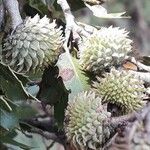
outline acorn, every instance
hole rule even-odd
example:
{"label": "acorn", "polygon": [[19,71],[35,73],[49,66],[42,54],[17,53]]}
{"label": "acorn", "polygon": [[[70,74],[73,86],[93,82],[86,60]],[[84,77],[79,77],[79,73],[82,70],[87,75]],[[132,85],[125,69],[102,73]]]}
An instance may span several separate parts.
{"label": "acorn", "polygon": [[3,42],[2,57],[2,61],[6,64],[10,66],[11,68],[17,72],[22,73],[27,73],[31,71],[34,71],[38,69],[42,69],[47,66],[55,64],[62,50],[63,40],[61,27],[59,28],[58,29],[54,20],[51,24],[49,19],[45,16],[41,19],[40,19],[39,15],[35,15],[33,18],[29,17],[21,24],[9,35],[5,38]]}
{"label": "acorn", "polygon": [[97,78],[97,81],[93,83],[93,86],[96,92],[102,97],[102,101],[103,103],[114,104],[118,107],[122,109],[120,110],[119,110],[121,115],[129,113],[137,110],[144,106],[145,102],[143,101],[144,93],[146,90],[143,84],[143,81],[142,81],[134,76],[134,75],[124,70],[120,71],[118,71],[113,68],[110,73],[105,73],[104,78]]}
{"label": "acorn", "polygon": [[101,98],[96,96],[95,92],[90,91],[82,92],[80,93],[72,99],[69,100],[65,116],[66,120],[65,121],[65,125],[64,125],[67,138],[70,143],[78,150],[89,150],[87,149],[96,150],[102,148],[103,144],[109,139],[111,134],[111,130],[108,125],[103,127],[103,121],[108,118],[110,118],[110,114],[106,109],[101,103]]}
{"label": "acorn", "polygon": [[79,57],[80,57],[79,62],[81,65],[83,70],[95,73],[96,74],[98,74],[106,70],[106,69],[110,69],[113,66],[119,66],[124,60],[124,59],[128,58],[128,54],[132,51],[132,45],[131,47],[132,40],[130,40],[128,36],[128,32],[123,29],[119,29],[118,27],[114,27],[110,26],[109,28],[103,27],[99,30],[98,31],[93,33],[90,37],[86,39],[86,41],[82,43],[82,49],[80,50]]}

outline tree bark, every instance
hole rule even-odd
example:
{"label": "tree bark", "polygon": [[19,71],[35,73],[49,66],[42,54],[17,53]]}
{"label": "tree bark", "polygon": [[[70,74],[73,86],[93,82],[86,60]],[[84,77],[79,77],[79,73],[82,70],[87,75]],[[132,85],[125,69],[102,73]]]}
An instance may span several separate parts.
{"label": "tree bark", "polygon": [[17,26],[23,22],[23,21],[20,14],[19,9],[19,5],[17,0],[3,0],[4,6],[8,12],[11,18],[12,29],[15,30]]}

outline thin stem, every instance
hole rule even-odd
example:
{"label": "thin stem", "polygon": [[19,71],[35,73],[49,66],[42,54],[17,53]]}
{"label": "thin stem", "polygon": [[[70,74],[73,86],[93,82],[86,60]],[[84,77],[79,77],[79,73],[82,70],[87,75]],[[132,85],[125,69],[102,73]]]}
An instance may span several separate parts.
{"label": "thin stem", "polygon": [[114,128],[118,127],[118,125],[124,125],[122,124],[126,125],[127,122],[131,122],[135,120],[136,120],[136,116],[135,113],[133,113],[131,114],[118,117],[115,117],[109,118],[104,121],[104,126],[106,126],[110,125]]}
{"label": "thin stem", "polygon": [[[65,17],[66,23],[66,34],[67,34],[71,35],[69,34],[72,30],[73,34],[75,32],[86,37],[88,37],[90,34],[83,29],[82,27],[78,26],[76,22],[75,21],[73,14],[72,15],[70,7],[69,5],[67,1],[68,0],[57,0],[57,2],[61,7]],[[76,38],[75,36],[74,39]],[[78,36],[77,37],[78,39]]]}
{"label": "thin stem", "polygon": [[23,22],[23,21],[20,14],[19,9],[19,5],[17,0],[3,0],[4,5],[8,12],[11,18],[12,22],[12,29],[15,30],[17,26]]}

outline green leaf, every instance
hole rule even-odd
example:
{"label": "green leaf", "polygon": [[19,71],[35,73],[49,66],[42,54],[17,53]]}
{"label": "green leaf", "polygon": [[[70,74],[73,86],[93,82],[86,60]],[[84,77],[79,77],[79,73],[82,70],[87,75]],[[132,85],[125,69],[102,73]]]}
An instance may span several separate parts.
{"label": "green leaf", "polygon": [[122,16],[127,12],[115,13],[107,13],[107,10],[103,7],[100,5],[96,5],[90,6],[89,4],[85,3],[85,4],[92,12],[94,16],[101,18],[109,19],[110,17],[110,19],[115,18],[131,18],[128,16]]}
{"label": "green leaf", "polygon": [[29,5],[33,8],[35,9],[43,15],[49,14],[48,13],[48,7],[41,1],[43,0],[29,0]]}
{"label": "green leaf", "polygon": [[25,150],[28,150],[34,148],[32,147],[31,147],[25,144],[23,144],[12,139],[13,138],[6,137],[2,137],[4,138],[0,141],[6,144],[14,145],[12,146],[15,147],[13,146],[17,147],[16,146],[21,148]]}
{"label": "green leaf", "polygon": [[98,17],[107,19],[111,18],[109,19],[114,19],[117,18],[115,19],[119,18],[117,19],[122,18],[128,18],[128,19],[132,17],[128,16],[124,16],[124,14],[127,12],[123,12],[119,13],[111,13],[104,15]]}
{"label": "green leaf", "polygon": [[26,104],[23,103],[19,104],[20,105],[16,108],[17,109],[13,111],[13,114],[20,120],[27,119],[25,118],[30,118],[36,115],[37,111],[29,104]]}
{"label": "green leaf", "polygon": [[38,99],[46,103],[47,104],[53,105],[59,101],[60,100],[62,91],[61,90],[58,78],[58,75],[59,71],[57,66],[51,67],[53,66],[49,66],[48,69],[47,67],[43,73],[42,80],[40,84],[40,88],[38,93],[37,95]]}
{"label": "green leaf", "polygon": [[0,139],[4,136],[9,133],[9,130],[5,128],[0,125]]}
{"label": "green leaf", "polygon": [[18,73],[15,72],[15,74],[20,81],[22,82],[23,86],[27,86],[25,85],[31,80],[27,78],[29,77],[22,74]]}
{"label": "green leaf", "polygon": [[22,131],[29,131],[30,132],[32,128],[33,128],[35,127],[29,124],[24,121],[20,121],[19,124],[20,127]]}
{"label": "green leaf", "polygon": [[4,136],[1,137],[6,137],[4,138],[8,137],[12,139],[16,136],[17,136],[17,131],[16,133],[15,129],[10,130],[6,130],[6,129],[1,127],[1,129],[6,133],[2,135]]}
{"label": "green leaf", "polygon": [[35,80],[33,81],[37,80],[40,81],[42,77],[43,71],[39,69],[40,70],[38,70],[35,72],[31,72],[28,74],[28,78],[31,80]]}
{"label": "green leaf", "polygon": [[60,100],[56,103],[54,105],[54,116],[58,124],[59,128],[62,128],[63,126],[65,115],[65,110],[67,106],[68,100],[68,95],[69,95],[68,91],[65,87],[63,81],[61,77],[59,77],[59,81],[60,85],[61,95]]}
{"label": "green leaf", "polygon": [[[48,149],[50,148],[48,148],[51,144],[53,141],[49,139],[47,139],[41,135],[40,134],[32,133],[27,133],[30,137],[27,136],[20,131],[18,130],[16,130],[17,134],[17,136],[13,139],[19,143],[21,143],[25,145],[27,145],[32,148],[36,150],[44,150]],[[57,144],[53,144],[55,145],[51,148],[50,149],[53,150],[57,149]]]}
{"label": "green leaf", "polygon": [[14,139],[18,134],[14,129],[12,130],[7,130],[4,128],[0,126],[0,143],[9,144],[9,147],[17,147],[15,146],[22,148],[23,149],[27,149],[25,150],[29,149],[33,148],[25,144],[23,144],[19,142],[18,142]]}
{"label": "green leaf", "polygon": [[35,116],[35,115],[37,112],[36,110],[29,105],[25,104],[18,104],[18,106],[10,112],[5,111],[4,108],[1,108],[0,111],[1,117],[0,115],[1,122],[1,126],[7,129],[12,129],[16,126],[19,125],[20,120],[27,119],[27,118]]}
{"label": "green leaf", "polygon": [[14,104],[10,101],[3,95],[0,95],[0,108],[6,110],[4,111],[8,111],[11,112],[12,110],[12,104],[14,108],[15,104]]}
{"label": "green leaf", "polygon": [[36,97],[36,96],[39,91],[39,86],[37,85],[28,85],[27,87],[26,85],[26,90],[32,95],[35,97]]}
{"label": "green leaf", "polygon": [[12,111],[12,109],[8,103],[4,96],[0,95],[0,107],[7,111]]}
{"label": "green leaf", "polygon": [[52,6],[56,0],[43,0],[46,2],[43,2],[44,4],[48,6]]}
{"label": "green leaf", "polygon": [[27,149],[25,150],[30,149],[32,148],[26,145],[16,141],[17,140],[12,139],[15,138],[17,136],[17,132],[14,130],[9,131],[4,128],[3,129],[0,125],[0,133],[3,133],[1,134],[3,135],[0,134],[0,143],[9,144],[11,144],[8,146],[11,147],[10,145],[12,145],[12,147],[16,147],[16,146],[22,148],[23,149]]}
{"label": "green leaf", "polygon": [[70,90],[71,90],[71,96],[73,96],[82,91],[88,90],[90,87],[89,83],[89,79],[87,75],[86,75],[84,71],[82,71],[77,59],[73,57],[70,54],[64,53],[60,56],[60,59],[59,59],[57,64],[59,68],[60,72],[61,73],[59,73],[62,78],[66,88]]}
{"label": "green leaf", "polygon": [[64,118],[64,113],[68,100],[68,91],[65,87],[63,81],[61,77],[58,77],[59,71],[58,67],[57,66],[51,67],[53,66],[48,66],[50,67],[46,68],[43,74],[42,80],[40,84],[40,88],[38,93],[37,95],[38,99],[42,101],[43,103],[52,105],[53,107],[54,105],[54,116],[57,118],[55,118],[59,126],[62,126]]}
{"label": "green leaf", "polygon": [[150,66],[150,56],[143,56],[142,59],[142,63],[146,65]]}
{"label": "green leaf", "polygon": [[0,124],[3,128],[8,129],[13,129],[18,123],[18,119],[14,114],[10,113],[7,112],[7,111],[0,109],[0,120],[1,120]]}
{"label": "green leaf", "polygon": [[[35,99],[33,100],[37,99],[35,98],[28,93],[27,92],[24,87],[22,83],[18,78],[14,72],[10,69],[11,68],[1,63],[0,64],[0,90],[1,88],[4,94],[5,94],[7,98],[13,101],[23,100],[30,99]],[[24,83],[26,82],[24,77],[18,74],[19,78],[22,78]]]}
{"label": "green leaf", "polygon": [[[71,11],[76,11],[80,9],[85,7],[85,5],[83,1],[81,0],[67,0],[68,3],[71,9]],[[57,4],[57,0],[55,0],[54,5],[55,9],[58,11],[62,10],[61,9],[59,5]]]}
{"label": "green leaf", "polygon": [[[59,68],[59,75],[62,77],[64,85],[65,85],[64,89],[65,89],[65,87],[70,90],[71,90],[71,92],[69,96],[70,98],[79,93],[82,91],[87,90],[90,88],[89,79],[85,72],[81,70],[80,66],[77,59],[76,58],[71,56],[71,54],[66,52],[67,53],[63,53],[60,57],[57,64]],[[55,119],[56,117],[58,124],[59,122],[59,127],[62,127],[64,119],[64,109],[66,108],[68,100],[68,97],[67,92],[63,92],[65,93],[62,93],[62,96],[59,102],[54,105],[54,111]],[[66,90],[61,90],[61,91],[65,91]]]}

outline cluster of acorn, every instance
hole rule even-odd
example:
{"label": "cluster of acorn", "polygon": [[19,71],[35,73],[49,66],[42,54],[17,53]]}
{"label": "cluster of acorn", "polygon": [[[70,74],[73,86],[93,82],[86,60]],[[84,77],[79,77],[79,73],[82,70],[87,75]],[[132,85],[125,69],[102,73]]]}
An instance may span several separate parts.
{"label": "cluster of acorn", "polygon": [[[80,53],[79,63],[82,69],[86,72],[92,72],[98,78],[93,83],[90,91],[83,92],[79,94],[69,101],[66,113],[67,120],[69,120],[65,125],[65,129],[68,139],[77,150],[97,150],[102,149],[112,136],[113,136],[116,126],[114,126],[110,123],[109,125],[103,124],[115,116],[121,116],[141,109],[145,104],[143,100],[144,94],[146,89],[145,88],[142,81],[127,71],[122,69],[123,70],[116,70],[127,57],[132,50],[131,41],[128,37],[128,33],[124,30],[115,27],[110,27],[108,28],[104,27],[94,33],[84,41]],[[115,105],[119,109],[119,113],[112,114],[112,112],[108,110],[108,105]],[[106,72],[107,69],[110,72]],[[103,77],[101,76],[103,73]]]}
{"label": "cluster of acorn", "polygon": [[[65,129],[68,140],[73,144],[76,149],[86,150],[91,149],[96,150],[102,148],[111,135],[112,129],[108,125],[107,127],[103,126],[103,121],[111,117],[112,117],[105,104],[111,103],[121,108],[121,115],[135,111],[141,108],[144,104],[142,99],[145,89],[143,85],[143,82],[136,78],[131,74],[125,71],[119,71],[110,68],[119,66],[131,51],[132,47],[131,46],[132,41],[128,38],[128,34],[125,30],[114,27],[110,27],[108,28],[104,27],[94,33],[83,42],[83,48],[80,52],[79,64],[84,71],[93,72],[97,76],[109,69],[112,70],[108,73],[104,73],[104,78],[97,77],[97,79],[93,84],[93,91],[82,92],[72,99],[69,100],[66,115],[69,121],[65,123]],[[37,14],[35,17],[26,19],[22,24],[17,27],[15,31],[4,40],[2,55],[2,61],[17,72],[23,73],[27,73],[34,70],[55,64],[61,54],[63,42],[62,30],[56,26],[55,22],[50,23],[49,19],[46,16],[41,19]]]}

